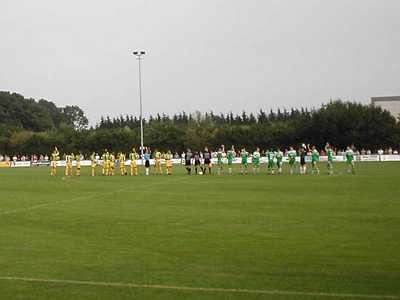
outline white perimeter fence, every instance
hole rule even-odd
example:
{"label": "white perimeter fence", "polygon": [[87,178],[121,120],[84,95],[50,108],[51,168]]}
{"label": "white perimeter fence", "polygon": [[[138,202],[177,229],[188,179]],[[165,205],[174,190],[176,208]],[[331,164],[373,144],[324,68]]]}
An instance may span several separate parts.
{"label": "white perimeter fence", "polygon": [[[365,162],[389,162],[400,161],[400,155],[356,155],[355,157],[356,161]],[[49,166],[51,161],[39,161],[35,162],[27,161],[12,161],[8,163],[4,162],[0,162],[0,167],[22,167],[45,166]],[[334,156],[334,162],[345,162],[345,156]],[[91,160],[81,160],[81,166],[91,166]],[[183,164],[182,159],[172,159],[173,164]],[[57,162],[57,166],[64,167],[67,163],[62,160]],[[241,164],[241,157],[234,159],[233,164]],[[327,162],[327,156],[320,156],[320,162]],[[261,157],[261,163],[267,163],[267,157]],[[307,156],[305,161],[310,162],[311,161],[311,157]],[[288,162],[288,157],[283,157],[283,162]],[[126,160],[125,165],[130,166],[130,160]],[[142,165],[142,160],[137,160],[137,165]],[[217,161],[216,158],[212,158],[212,162],[214,165]],[[98,159],[97,164],[102,165],[103,161]],[[155,160],[151,159],[149,164],[154,165],[154,161]],[[250,156],[247,162],[251,164],[252,160]],[[163,158],[160,163],[165,164],[165,160]],[[227,164],[227,159],[224,157],[224,163]],[[299,162],[300,158],[298,156],[295,160]],[[73,166],[76,166],[76,161],[73,161]],[[194,161],[191,162],[194,164]]]}

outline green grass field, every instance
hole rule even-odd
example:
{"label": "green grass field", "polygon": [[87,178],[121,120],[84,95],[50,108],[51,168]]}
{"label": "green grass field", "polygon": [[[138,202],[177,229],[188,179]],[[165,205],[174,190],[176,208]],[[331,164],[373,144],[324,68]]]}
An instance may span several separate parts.
{"label": "green grass field", "polygon": [[89,177],[89,169],[84,169],[81,177],[63,178],[61,167],[57,178],[49,177],[49,168],[11,169],[0,169],[0,299],[254,299],[400,299],[400,163],[359,163],[356,176],[345,173],[343,164],[336,164],[337,175],[303,176],[267,176],[264,168],[261,175],[185,176],[183,168],[176,168],[174,176],[104,177]]}

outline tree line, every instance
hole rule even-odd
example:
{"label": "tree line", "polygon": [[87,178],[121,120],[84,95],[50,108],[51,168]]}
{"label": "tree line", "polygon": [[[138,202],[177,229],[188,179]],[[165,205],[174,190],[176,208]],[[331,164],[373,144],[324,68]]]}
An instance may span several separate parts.
{"label": "tree line", "polygon": [[[216,114],[212,112],[203,113],[197,112],[190,114],[183,112],[172,115],[158,114],[143,120],[145,145],[162,150],[182,151],[188,147],[194,150],[200,150],[207,146],[214,149],[223,144],[227,146],[234,145],[252,150],[256,147],[263,149],[276,148],[284,148],[304,142],[315,145],[321,149],[327,141],[338,148],[344,148],[352,143],[358,148],[376,150],[382,147],[398,148],[400,144],[400,125],[390,113],[372,105],[336,100],[312,110],[304,109],[279,110],[266,112],[262,110],[255,114],[244,112],[240,114]],[[76,106],[57,107],[52,101],[27,99],[16,93],[0,92],[0,153],[17,154],[49,153],[55,145],[63,152],[80,152],[88,154],[94,151],[100,153],[106,148],[115,151],[129,152],[133,145],[138,147],[140,143],[140,121],[138,117],[130,115],[115,117],[103,116],[96,126],[88,127],[88,121],[82,109]]]}

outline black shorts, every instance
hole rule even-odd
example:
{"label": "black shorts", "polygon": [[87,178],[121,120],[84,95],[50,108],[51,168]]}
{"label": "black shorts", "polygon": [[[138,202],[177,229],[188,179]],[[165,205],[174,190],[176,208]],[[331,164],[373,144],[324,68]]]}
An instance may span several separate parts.
{"label": "black shorts", "polygon": [[191,161],[190,160],[186,160],[185,162],[185,166],[191,166]]}
{"label": "black shorts", "polygon": [[147,160],[145,162],[145,167],[148,168],[150,167],[150,162],[151,161]]}
{"label": "black shorts", "polygon": [[196,166],[200,165],[200,160],[195,160],[195,164]]}
{"label": "black shorts", "polygon": [[207,158],[208,159],[204,159],[204,164],[206,165],[210,165],[211,161],[211,160]]}
{"label": "black shorts", "polygon": [[305,157],[301,157],[300,160],[300,164],[303,166],[306,164]]}

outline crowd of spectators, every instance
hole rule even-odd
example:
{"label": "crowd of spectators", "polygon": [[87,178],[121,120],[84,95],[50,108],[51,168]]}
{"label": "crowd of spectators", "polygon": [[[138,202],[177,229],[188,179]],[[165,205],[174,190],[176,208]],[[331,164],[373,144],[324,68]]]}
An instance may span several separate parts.
{"label": "crowd of spectators", "polygon": [[46,154],[41,154],[23,155],[25,154],[19,155],[4,155],[0,154],[0,161],[10,162],[11,161],[29,161],[34,162],[45,161],[49,161],[49,156]]}

